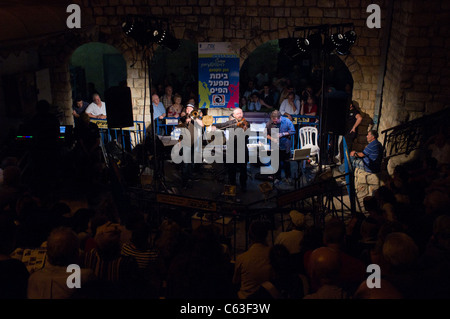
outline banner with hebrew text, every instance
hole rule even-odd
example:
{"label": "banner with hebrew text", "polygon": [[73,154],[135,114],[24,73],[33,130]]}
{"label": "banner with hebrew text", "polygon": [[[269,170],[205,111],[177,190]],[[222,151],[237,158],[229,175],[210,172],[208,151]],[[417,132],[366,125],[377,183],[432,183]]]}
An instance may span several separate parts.
{"label": "banner with hebrew text", "polygon": [[239,53],[239,44],[226,42],[206,42],[198,44],[198,48],[199,100],[199,108],[234,108],[239,106],[239,68],[240,64]]}

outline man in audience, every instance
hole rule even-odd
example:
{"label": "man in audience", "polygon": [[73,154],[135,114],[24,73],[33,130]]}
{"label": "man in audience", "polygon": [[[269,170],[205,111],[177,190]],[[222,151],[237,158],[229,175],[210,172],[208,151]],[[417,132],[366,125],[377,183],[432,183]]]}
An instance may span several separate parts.
{"label": "man in audience", "polygon": [[[362,152],[358,152],[353,149],[349,154],[351,158],[351,164],[353,168],[359,168],[369,173],[379,173],[381,169],[381,164],[383,153],[383,148],[382,144],[378,140],[378,132],[375,130],[370,130],[367,135],[367,140],[368,144]],[[345,164],[342,164],[339,168],[339,172],[345,173]]]}
{"label": "man in audience", "polygon": [[94,93],[96,94],[93,94],[93,102],[87,107],[85,111],[89,116],[90,118],[97,119],[106,119],[107,117],[106,110],[106,106],[105,102],[101,101],[100,95],[98,93]]}
{"label": "man in audience", "polygon": [[300,111],[300,100],[296,100],[295,97],[295,93],[292,91],[288,93],[287,98],[283,101],[282,102],[279,110],[282,115],[288,117],[291,121],[293,120],[292,115],[298,115]]}
{"label": "man in audience", "polygon": [[[31,274],[28,283],[28,299],[69,299],[81,287],[82,288],[89,282],[96,280],[92,269],[80,269],[80,287],[70,287],[68,284],[71,273],[67,271],[69,265],[78,265],[79,259],[79,239],[76,233],[69,228],[65,227],[58,227],[51,232],[47,241],[47,261],[45,266],[41,269]],[[76,279],[72,282],[76,284]]]}
{"label": "man in audience", "polygon": [[317,284],[316,289],[302,299],[347,299],[349,295],[340,285],[339,275],[343,267],[345,267],[340,260],[339,251],[333,249],[329,247],[321,247],[314,250],[311,254],[308,265],[309,273],[309,278],[315,280]]}
{"label": "man in audience", "polygon": [[288,250],[290,254],[296,254],[300,253],[300,246],[303,239],[303,234],[305,223],[305,216],[301,213],[296,210],[291,210],[289,214],[293,227],[290,231],[281,232],[276,238],[274,244],[281,244],[285,246]]}
{"label": "man in audience", "polygon": [[261,221],[255,221],[250,225],[249,232],[249,237],[251,244],[248,250],[240,255],[236,259],[233,279],[233,283],[238,289],[237,295],[239,299],[245,299],[256,291],[263,282],[270,280],[272,271],[269,255],[270,253],[270,248],[267,243],[266,240],[268,233],[267,225]]}

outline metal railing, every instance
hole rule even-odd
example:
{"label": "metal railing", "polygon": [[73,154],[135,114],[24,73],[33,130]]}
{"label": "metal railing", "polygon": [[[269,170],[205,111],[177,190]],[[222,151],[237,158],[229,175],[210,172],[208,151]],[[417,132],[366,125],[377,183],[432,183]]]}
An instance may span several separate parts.
{"label": "metal railing", "polygon": [[400,125],[382,131],[383,137],[384,159],[387,160],[392,157],[405,154],[407,155],[415,150],[419,149],[425,145],[427,140],[432,136],[438,133],[442,128],[446,128],[450,119],[450,108],[443,109],[444,110],[418,118]]}
{"label": "metal railing", "polygon": [[[296,132],[295,138],[292,138],[291,150],[293,150],[300,145],[300,141],[299,128],[306,126],[312,126],[317,127],[320,133],[320,125],[318,116],[302,115],[292,115],[294,125]],[[156,129],[157,135],[168,135],[174,128],[178,126],[178,118],[172,117],[166,117],[162,119],[157,119],[156,124],[157,122]],[[213,116],[213,124],[219,123],[219,121],[226,120],[230,117],[228,116]]]}
{"label": "metal railing", "polygon": [[104,144],[105,145],[115,140],[120,144],[124,146],[128,145],[132,149],[137,145],[144,142],[146,130],[144,121],[134,121],[132,127],[120,128],[108,128],[107,120],[99,119],[91,119],[91,122],[95,123],[99,128],[101,139]]}

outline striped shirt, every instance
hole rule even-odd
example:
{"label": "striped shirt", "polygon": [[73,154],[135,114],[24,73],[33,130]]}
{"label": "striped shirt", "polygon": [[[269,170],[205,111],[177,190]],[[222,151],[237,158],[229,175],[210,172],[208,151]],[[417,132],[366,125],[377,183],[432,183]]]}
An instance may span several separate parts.
{"label": "striped shirt", "polygon": [[121,254],[125,256],[129,256],[133,257],[136,261],[140,269],[143,269],[147,268],[158,259],[158,251],[153,249],[143,250],[141,250],[137,248],[132,244],[131,243],[127,243],[122,246],[122,249]]}
{"label": "striped shirt", "polygon": [[96,247],[85,254],[83,260],[83,267],[92,269],[94,273],[98,279],[110,282],[117,282],[126,280],[130,278],[137,269],[136,263],[134,259],[128,256],[119,255],[117,258],[110,260],[104,260],[99,254]]}

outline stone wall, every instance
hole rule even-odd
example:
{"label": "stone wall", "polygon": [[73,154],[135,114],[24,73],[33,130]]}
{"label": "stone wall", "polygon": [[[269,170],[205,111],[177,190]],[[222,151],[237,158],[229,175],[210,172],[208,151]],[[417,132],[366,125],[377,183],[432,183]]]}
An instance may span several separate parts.
{"label": "stone wall", "polygon": [[[66,122],[71,123],[70,109],[72,100],[69,75],[69,62],[71,54],[82,44],[93,41],[110,44],[120,51],[127,62],[127,80],[132,92],[133,112],[135,119],[150,122],[148,107],[150,100],[146,69],[146,58],[131,38],[126,38],[120,26],[128,14],[147,14],[167,18],[176,37],[194,42],[221,41],[239,42],[240,46],[241,66],[253,50],[270,40],[285,38],[292,35],[296,27],[326,24],[354,23],[358,38],[349,55],[340,57],[347,66],[354,80],[353,99],[358,102],[364,117],[355,146],[359,150],[365,146],[366,131],[371,128],[375,110],[376,95],[380,76],[384,77],[381,111],[379,121],[379,132],[407,120],[442,109],[446,106],[450,94],[449,21],[450,3],[437,0],[424,1],[406,0],[395,2],[385,75],[380,73],[380,64],[382,60],[382,40],[388,25],[386,19],[388,1],[358,0],[160,0],[73,0],[82,6],[82,22],[93,21],[88,30],[74,31],[74,36],[43,44],[41,52],[43,67],[49,67],[52,81],[53,102],[65,110]],[[369,29],[366,25],[367,5],[377,3],[381,8],[381,29]]]}
{"label": "stone wall", "polygon": [[387,61],[387,69],[385,77],[383,100],[379,129],[380,133],[384,130],[413,119],[441,110],[449,105],[450,89],[450,62],[449,55],[450,45],[449,34],[450,2],[433,0],[424,2],[420,1],[399,1],[395,2],[392,30]]}
{"label": "stone wall", "polygon": [[[241,47],[241,66],[252,51],[265,42],[292,36],[296,26],[311,26],[325,24],[354,23],[358,38],[351,55],[341,57],[351,72],[354,80],[354,97],[359,103],[363,111],[369,115],[369,122],[374,110],[375,93],[377,85],[380,48],[380,29],[370,29],[366,27],[367,16],[366,9],[371,1],[339,0],[332,1],[324,0],[250,0],[246,1],[224,0],[161,0],[151,1],[149,6],[146,5],[147,1],[136,0],[83,1],[84,7],[83,14],[90,14],[99,29],[99,40],[115,46],[128,59],[132,60],[140,58],[133,41],[125,38],[119,26],[127,14],[149,14],[168,19],[176,38],[196,42],[219,41],[229,41],[238,42]],[[143,119],[145,66],[137,62],[131,69],[128,62],[128,84],[131,88],[134,108],[134,115],[138,120]],[[220,116],[223,110],[215,110]],[[150,102],[149,97],[144,104],[146,105]],[[382,21],[384,21],[384,14],[382,10]],[[145,116],[147,122],[150,116]]]}

